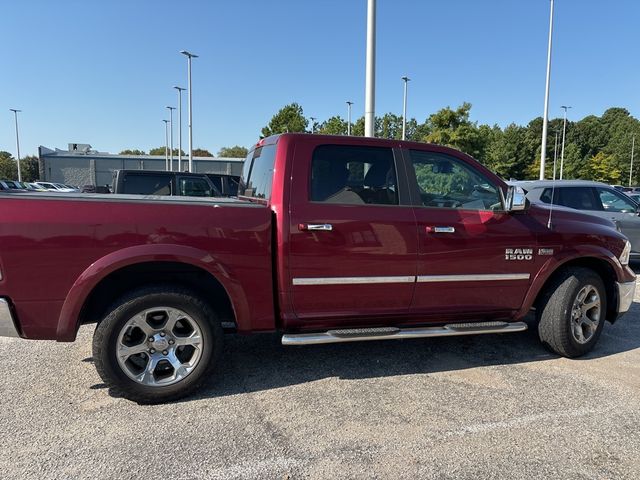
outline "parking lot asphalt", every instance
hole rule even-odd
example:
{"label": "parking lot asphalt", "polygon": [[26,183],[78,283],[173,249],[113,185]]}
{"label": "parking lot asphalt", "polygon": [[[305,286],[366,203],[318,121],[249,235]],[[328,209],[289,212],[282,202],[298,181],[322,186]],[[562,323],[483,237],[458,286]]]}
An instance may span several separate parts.
{"label": "parking lot asphalt", "polygon": [[640,303],[634,303],[631,312],[614,325],[607,324],[596,350],[582,359],[568,360],[549,353],[540,346],[534,331],[512,334],[283,348],[277,335],[227,338],[219,374],[195,396],[173,404],[144,406],[110,395],[93,368],[89,346],[94,326],[83,327],[75,344],[0,339],[0,440],[0,477],[4,479],[99,479],[358,478],[487,478],[640,479]]}

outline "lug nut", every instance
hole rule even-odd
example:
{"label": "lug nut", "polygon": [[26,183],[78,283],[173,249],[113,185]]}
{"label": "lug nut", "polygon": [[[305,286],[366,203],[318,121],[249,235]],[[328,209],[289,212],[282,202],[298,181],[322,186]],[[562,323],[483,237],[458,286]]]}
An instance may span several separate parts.
{"label": "lug nut", "polygon": [[166,356],[168,353],[168,352],[169,351],[165,350],[161,352],[163,353],[162,354]]}
{"label": "lug nut", "polygon": [[154,341],[154,337],[149,337],[148,341],[153,342]]}
{"label": "lug nut", "polygon": [[165,337],[166,333],[165,335],[165,332],[161,332],[160,335],[161,337]]}
{"label": "lug nut", "polygon": [[172,339],[173,340],[169,340],[169,344],[172,345],[176,342]]}
{"label": "lug nut", "polygon": [[152,348],[148,351],[152,354],[156,353],[155,352],[155,349]]}

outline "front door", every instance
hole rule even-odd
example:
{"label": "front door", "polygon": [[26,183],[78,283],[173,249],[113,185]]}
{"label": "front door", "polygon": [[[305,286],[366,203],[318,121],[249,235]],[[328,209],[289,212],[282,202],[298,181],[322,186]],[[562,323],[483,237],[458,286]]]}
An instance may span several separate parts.
{"label": "front door", "polygon": [[629,240],[632,246],[632,253],[640,252],[640,218],[638,214],[636,205],[628,198],[623,194],[612,189],[601,187],[596,187],[597,198],[600,200],[603,210],[610,219],[619,226],[621,231]]}
{"label": "front door", "polygon": [[397,170],[396,153],[392,148],[350,145],[346,144],[314,145],[305,143],[297,146],[293,166],[291,193],[289,249],[289,267],[292,302],[296,316],[303,320],[325,319],[336,317],[347,319],[380,317],[389,319],[407,314],[415,286],[417,251],[416,225],[412,207],[409,203],[404,170]]}
{"label": "front door", "polygon": [[473,160],[455,156],[449,152],[432,146],[433,150],[405,150],[410,181],[414,182],[416,220],[418,229],[419,255],[416,289],[411,312],[438,320],[450,317],[463,319],[467,316],[489,318],[500,318],[520,307],[538,263],[535,234],[536,227],[525,212],[511,214],[504,212],[503,199],[500,188]]}

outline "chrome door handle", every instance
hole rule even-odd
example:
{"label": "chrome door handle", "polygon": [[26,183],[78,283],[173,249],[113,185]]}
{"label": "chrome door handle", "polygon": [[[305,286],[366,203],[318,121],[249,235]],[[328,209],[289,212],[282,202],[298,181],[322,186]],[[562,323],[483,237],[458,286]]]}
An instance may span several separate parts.
{"label": "chrome door handle", "polygon": [[332,231],[334,227],[330,224],[299,224],[298,227],[300,231]]}
{"label": "chrome door handle", "polygon": [[427,226],[426,229],[426,233],[455,233],[455,228],[451,226]]}

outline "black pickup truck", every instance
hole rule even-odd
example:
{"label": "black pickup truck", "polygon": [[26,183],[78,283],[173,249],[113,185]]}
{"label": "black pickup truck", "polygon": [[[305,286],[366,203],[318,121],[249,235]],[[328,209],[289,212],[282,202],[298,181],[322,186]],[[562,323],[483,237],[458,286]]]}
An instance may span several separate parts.
{"label": "black pickup truck", "polygon": [[114,171],[113,184],[113,193],[120,194],[128,194],[174,196],[209,197],[221,197],[222,193],[205,174],[181,172],[141,170],[130,170],[122,169]]}

